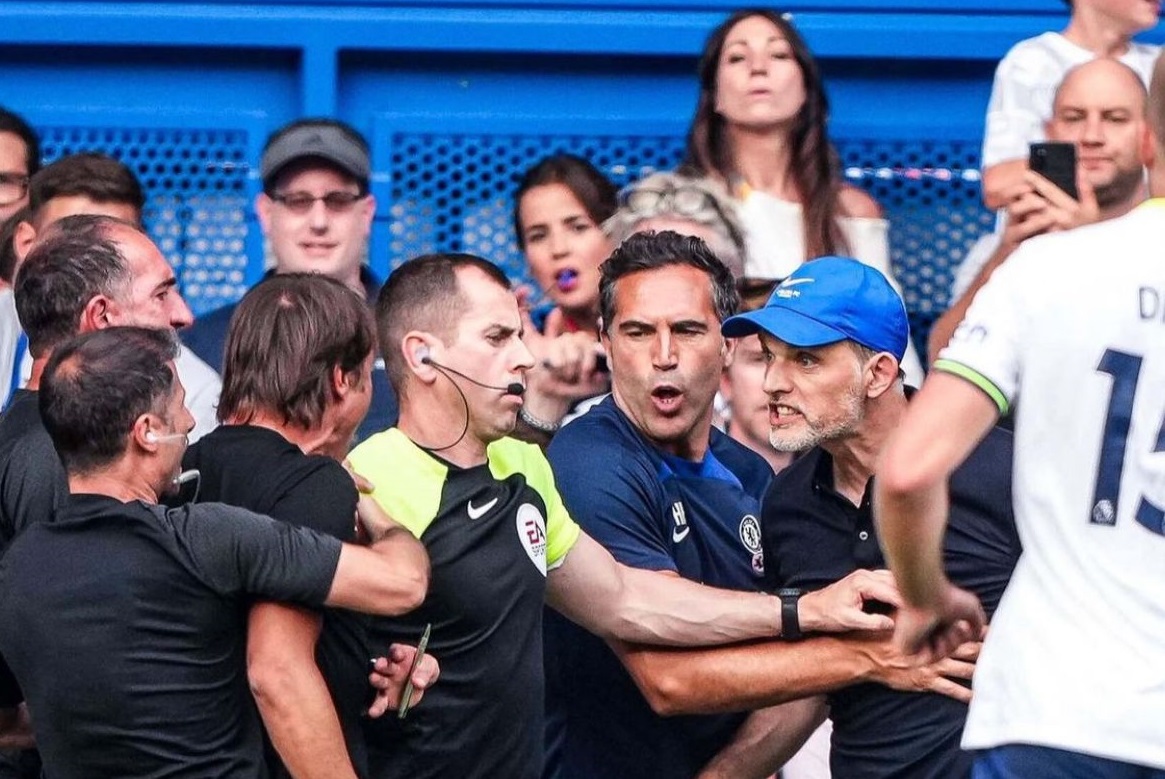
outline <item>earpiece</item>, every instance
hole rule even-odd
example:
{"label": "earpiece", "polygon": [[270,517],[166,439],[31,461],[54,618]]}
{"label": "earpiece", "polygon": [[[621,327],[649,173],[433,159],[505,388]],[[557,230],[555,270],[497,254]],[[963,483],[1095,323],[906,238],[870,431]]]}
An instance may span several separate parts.
{"label": "earpiece", "polygon": [[414,359],[421,364],[429,364],[431,361],[429,348],[426,346],[419,346],[414,352]]}
{"label": "earpiece", "polygon": [[157,443],[158,439],[157,435],[152,431],[147,431],[144,437],[145,441],[152,443]]}

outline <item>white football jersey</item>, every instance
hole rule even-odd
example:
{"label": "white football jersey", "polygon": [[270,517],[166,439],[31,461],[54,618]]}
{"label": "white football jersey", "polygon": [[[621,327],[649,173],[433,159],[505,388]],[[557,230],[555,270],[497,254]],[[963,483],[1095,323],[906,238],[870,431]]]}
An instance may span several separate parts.
{"label": "white football jersey", "polygon": [[975,676],[975,692],[962,744],[970,750],[1014,743],[1041,744],[1165,769],[1165,356],[1165,200],[1153,200],[1120,219],[1026,241],[981,290],[936,368],[971,380],[1004,409],[1016,402],[1014,510],[1024,551],[994,619]]}

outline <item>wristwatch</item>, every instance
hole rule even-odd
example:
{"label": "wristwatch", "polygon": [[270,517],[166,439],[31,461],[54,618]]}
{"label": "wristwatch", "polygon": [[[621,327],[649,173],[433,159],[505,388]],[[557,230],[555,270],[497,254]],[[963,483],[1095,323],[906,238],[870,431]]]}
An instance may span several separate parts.
{"label": "wristwatch", "polygon": [[798,603],[803,593],[802,589],[794,588],[782,588],[776,593],[781,602],[781,639],[791,641],[796,641],[803,638],[800,627],[798,613]]}

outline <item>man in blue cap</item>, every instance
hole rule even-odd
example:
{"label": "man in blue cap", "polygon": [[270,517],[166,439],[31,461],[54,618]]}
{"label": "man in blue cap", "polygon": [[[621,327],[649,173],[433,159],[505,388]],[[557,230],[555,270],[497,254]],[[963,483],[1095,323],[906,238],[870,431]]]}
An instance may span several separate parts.
{"label": "man in blue cap", "polygon": [[[763,308],[726,319],[721,330],[726,337],[759,336],[767,362],[764,384],[770,407],[770,441],[777,450],[805,453],[778,475],[763,501],[761,525],[767,584],[786,601],[828,585],[854,570],[886,568],[874,527],[871,506],[872,478],[881,450],[905,413],[913,389],[905,386],[899,366],[910,336],[903,302],[880,272],[851,258],[825,257],[805,264],[778,286]],[[827,695],[834,727],[830,768],[836,777],[957,777],[970,775],[970,757],[958,748],[967,705],[943,695],[902,693],[875,684],[858,684]],[[995,428],[951,479],[950,529],[944,543],[944,559],[950,578],[979,596],[990,614],[1002,594],[1021,550],[1011,511],[1011,432]]]}

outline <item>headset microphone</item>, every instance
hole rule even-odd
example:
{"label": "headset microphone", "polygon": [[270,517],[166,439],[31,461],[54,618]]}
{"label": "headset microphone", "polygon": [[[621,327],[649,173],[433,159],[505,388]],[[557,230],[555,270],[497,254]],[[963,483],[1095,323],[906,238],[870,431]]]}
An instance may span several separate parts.
{"label": "headset microphone", "polygon": [[521,397],[525,391],[525,386],[519,382],[512,382],[505,386],[492,385],[477,380],[457,370],[434,361],[425,349],[417,349],[416,356],[422,364],[431,365],[440,370],[452,373],[478,386],[500,392],[504,394]]}

